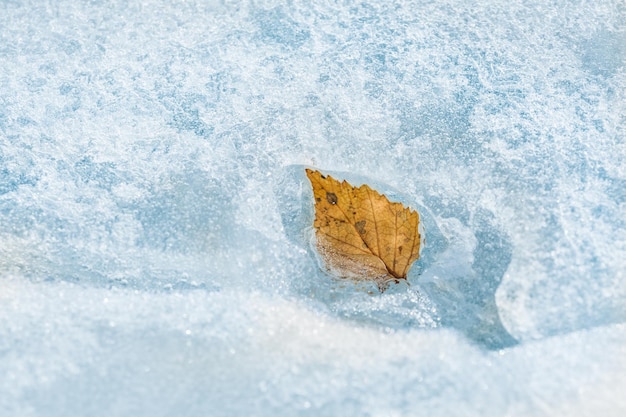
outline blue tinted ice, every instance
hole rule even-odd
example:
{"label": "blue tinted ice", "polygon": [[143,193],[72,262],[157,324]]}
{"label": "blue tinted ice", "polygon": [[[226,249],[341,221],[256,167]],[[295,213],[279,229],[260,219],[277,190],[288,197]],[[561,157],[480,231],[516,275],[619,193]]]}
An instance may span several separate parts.
{"label": "blue tinted ice", "polygon": [[[330,2],[146,1],[60,2],[6,1],[0,3],[0,415],[15,416],[205,416],[368,416],[585,416],[626,414],[626,111],[626,9],[621,1],[569,2]],[[421,212],[426,239],[423,251],[405,283],[380,294],[373,285],[337,281],[323,271],[312,244],[312,197],[303,167],[314,167],[355,184],[366,183]]]}

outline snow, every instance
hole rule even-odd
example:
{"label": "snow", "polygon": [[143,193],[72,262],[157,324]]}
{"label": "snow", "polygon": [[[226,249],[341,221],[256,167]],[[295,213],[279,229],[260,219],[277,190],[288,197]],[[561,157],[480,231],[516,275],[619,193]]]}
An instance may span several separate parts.
{"label": "snow", "polygon": [[[453,1],[388,3],[176,1],[10,2],[0,4],[0,393],[0,416],[127,415],[491,416],[616,416],[626,414],[626,276],[626,24],[626,10],[619,1],[575,2],[490,1],[471,5]],[[375,287],[335,281],[321,270],[311,244],[312,200],[303,167],[314,167],[357,185],[364,183],[420,211],[427,243],[406,284],[378,294]]]}

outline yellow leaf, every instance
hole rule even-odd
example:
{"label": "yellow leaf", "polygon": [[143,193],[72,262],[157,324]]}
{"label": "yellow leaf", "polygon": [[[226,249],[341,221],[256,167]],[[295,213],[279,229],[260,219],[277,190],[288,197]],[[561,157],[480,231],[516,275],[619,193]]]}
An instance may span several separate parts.
{"label": "yellow leaf", "polygon": [[315,202],[315,215],[314,226],[316,234],[316,246],[329,271],[343,278],[359,280],[374,280],[383,292],[390,281],[405,279],[412,264],[420,255],[419,213],[396,202],[390,202],[385,195],[380,194],[366,185],[355,187],[345,181],[340,182],[330,176],[324,176],[318,171],[306,169],[306,173],[312,185]]}

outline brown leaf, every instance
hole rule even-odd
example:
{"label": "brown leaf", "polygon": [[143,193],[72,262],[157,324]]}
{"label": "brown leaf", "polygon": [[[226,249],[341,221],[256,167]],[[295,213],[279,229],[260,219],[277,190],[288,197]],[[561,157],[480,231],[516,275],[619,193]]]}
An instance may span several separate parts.
{"label": "brown leaf", "polygon": [[306,173],[312,185],[315,202],[315,217],[314,224],[317,248],[328,269],[339,277],[360,280],[374,280],[383,292],[389,281],[399,282],[400,279],[406,279],[409,268],[420,255],[419,213],[396,202],[390,202],[385,195],[380,194],[366,185],[354,187],[344,180],[340,182],[329,176],[324,176],[318,171],[306,169]]}

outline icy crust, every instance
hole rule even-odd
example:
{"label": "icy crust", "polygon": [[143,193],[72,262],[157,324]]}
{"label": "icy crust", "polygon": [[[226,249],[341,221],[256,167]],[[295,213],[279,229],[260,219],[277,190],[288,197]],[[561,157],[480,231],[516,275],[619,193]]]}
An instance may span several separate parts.
{"label": "icy crust", "polygon": [[[0,268],[38,279],[57,279],[142,288],[195,284],[217,289],[235,271],[246,269],[269,288],[289,288],[295,275],[308,280],[311,269],[297,248],[286,241],[275,191],[283,168],[296,163],[365,175],[401,190],[431,209],[438,222],[460,225],[476,237],[459,245],[473,257],[471,274],[488,277],[485,291],[497,293],[497,309],[509,334],[521,341],[626,320],[624,190],[626,182],[624,128],[624,9],[619,2],[601,1],[578,7],[571,3],[489,2],[471,6],[450,2],[396,5],[279,3],[148,3],[136,6],[114,1],[103,5],[92,3],[44,5],[14,2],[2,4],[2,61],[0,113]],[[464,294],[476,288],[448,275],[448,283]]]}
{"label": "icy crust", "polygon": [[[346,2],[129,1],[83,2],[0,1],[0,385],[0,415],[278,415],[289,406],[295,415],[624,415],[623,324],[626,320],[626,141],[625,9],[622,1]],[[288,167],[305,165],[375,181],[425,208],[426,246],[405,287],[379,297],[351,287],[337,287],[320,271],[307,246],[293,237],[308,224],[302,213],[302,184]]]}
{"label": "icy crust", "polygon": [[438,330],[383,331],[346,322],[312,309],[301,302],[256,292],[246,293],[233,291],[209,293],[199,290],[159,294],[134,290],[88,288],[68,283],[33,284],[17,277],[6,277],[0,283],[0,336],[3,359],[0,363],[1,410],[14,416],[111,415],[159,416],[175,412],[180,415],[310,415],[422,415],[414,410],[423,410],[434,416],[464,415],[471,416],[587,416],[598,415],[617,416],[626,411],[626,401],[621,393],[626,386],[626,338],[623,325],[611,325],[487,353],[452,331]]}

